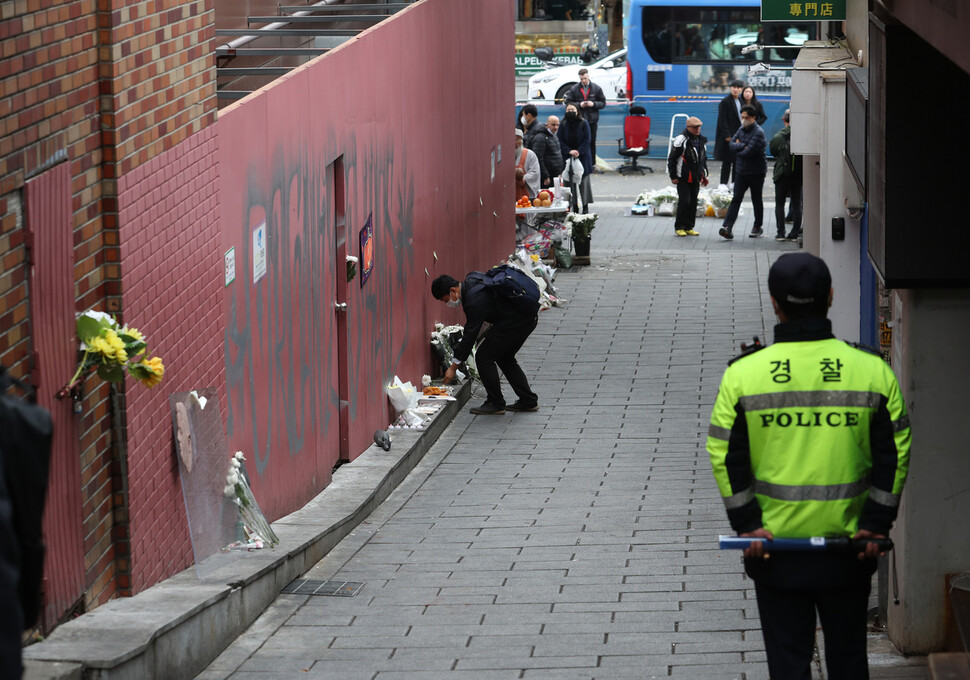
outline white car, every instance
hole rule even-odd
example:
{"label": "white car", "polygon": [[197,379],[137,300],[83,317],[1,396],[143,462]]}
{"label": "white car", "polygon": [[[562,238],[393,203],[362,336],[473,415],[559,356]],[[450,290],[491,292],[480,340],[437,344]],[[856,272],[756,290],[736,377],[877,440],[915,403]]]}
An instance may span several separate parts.
{"label": "white car", "polygon": [[[542,71],[529,78],[529,100],[560,100],[571,87],[579,82],[578,71],[585,66],[581,64],[571,64]],[[626,60],[627,51],[625,48],[587,66],[591,80],[602,88],[607,99],[616,99],[623,98],[626,84]]]}

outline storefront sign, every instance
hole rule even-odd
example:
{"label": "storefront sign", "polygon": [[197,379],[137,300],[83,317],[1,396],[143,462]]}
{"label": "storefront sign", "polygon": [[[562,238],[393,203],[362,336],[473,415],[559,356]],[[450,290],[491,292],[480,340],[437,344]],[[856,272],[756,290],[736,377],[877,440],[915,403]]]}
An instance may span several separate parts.
{"label": "storefront sign", "polygon": [[762,0],[761,15],[762,21],[782,21],[786,22],[801,21],[841,21],[846,19],[846,0],[815,0],[811,1],[797,0]]}
{"label": "storefront sign", "polygon": [[[544,63],[540,60],[531,52],[515,53],[515,75],[532,75],[544,70]],[[564,64],[583,64],[581,56],[578,52],[562,53],[556,52],[553,56]]]}

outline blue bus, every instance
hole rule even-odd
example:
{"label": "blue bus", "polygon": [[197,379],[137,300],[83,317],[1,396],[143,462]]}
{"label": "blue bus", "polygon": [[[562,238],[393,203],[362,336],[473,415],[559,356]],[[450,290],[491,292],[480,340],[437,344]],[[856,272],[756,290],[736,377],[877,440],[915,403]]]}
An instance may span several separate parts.
{"label": "blue bus", "polygon": [[[667,137],[672,116],[679,114],[699,116],[705,123],[704,134],[713,140],[718,103],[729,91],[729,84],[736,78],[753,87],[769,118],[764,127],[769,139],[782,126],[781,117],[790,99],[792,63],[805,40],[815,40],[818,24],[812,21],[796,23],[760,22],[761,0],[631,0],[630,12],[625,17],[627,32],[627,97],[631,102],[644,105],[652,119],[651,137]],[[760,61],[770,67],[769,71],[749,77],[747,66]]]}

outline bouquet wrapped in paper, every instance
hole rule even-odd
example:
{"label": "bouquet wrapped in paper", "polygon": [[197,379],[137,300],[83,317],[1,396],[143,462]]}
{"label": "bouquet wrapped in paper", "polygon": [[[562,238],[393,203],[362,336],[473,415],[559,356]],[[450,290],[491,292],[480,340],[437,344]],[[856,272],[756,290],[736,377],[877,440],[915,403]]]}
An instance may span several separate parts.
{"label": "bouquet wrapped in paper", "polygon": [[[243,467],[244,455],[240,450],[231,459],[224,492],[226,497],[231,499],[237,507],[240,521],[243,525],[249,542],[254,544],[267,544],[272,547],[278,545],[279,539],[261,511],[248,483],[247,476]],[[254,545],[255,548],[262,545]]]}

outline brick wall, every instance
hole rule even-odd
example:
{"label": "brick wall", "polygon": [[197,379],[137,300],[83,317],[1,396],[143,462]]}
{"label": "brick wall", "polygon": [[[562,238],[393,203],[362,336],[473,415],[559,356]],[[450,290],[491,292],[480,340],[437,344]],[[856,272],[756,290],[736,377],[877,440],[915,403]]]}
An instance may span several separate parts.
{"label": "brick wall", "polygon": [[[121,224],[117,180],[214,122],[216,108],[212,50],[214,19],[211,0],[182,1],[78,0],[56,4],[46,0],[0,2],[0,361],[18,376],[30,378],[30,352],[43,349],[43,338],[30,337],[27,256],[20,206],[25,181],[57,153],[70,163],[74,243],[74,283],[77,312],[95,308],[129,316],[122,305]],[[113,427],[124,428],[125,390],[116,395],[122,417],[113,423],[110,388],[96,378],[84,383],[83,413],[79,419],[85,574],[80,609],[93,607],[119,594],[131,593],[126,496],[124,442],[114,440]]]}
{"label": "brick wall", "polygon": [[147,335],[152,354],[162,357],[166,370],[162,385],[150,390],[129,379],[127,413],[132,579],[134,593],[192,564],[192,553],[174,449],[168,395],[200,388],[217,387],[224,407],[225,370],[222,355],[224,321],[221,307],[223,283],[221,242],[216,197],[218,175],[215,129],[209,127],[129,173],[124,174],[119,182],[122,265],[124,275],[126,319]]}

